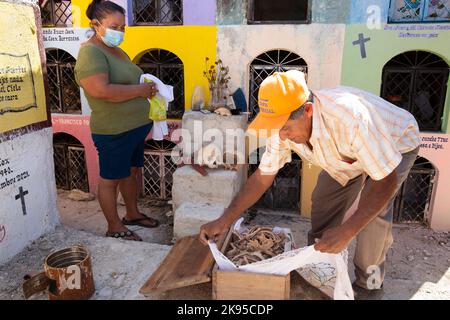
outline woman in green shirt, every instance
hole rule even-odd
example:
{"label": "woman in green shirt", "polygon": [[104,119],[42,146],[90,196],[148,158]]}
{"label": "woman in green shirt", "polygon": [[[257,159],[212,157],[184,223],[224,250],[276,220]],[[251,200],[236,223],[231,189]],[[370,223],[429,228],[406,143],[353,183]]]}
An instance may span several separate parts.
{"label": "woman in green shirt", "polygon": [[[106,236],[131,240],[142,240],[139,236],[127,229],[124,225],[138,225],[151,228],[158,226],[158,221],[146,216],[138,211],[137,202],[137,181],[136,177],[139,167],[143,167],[143,156],[145,139],[151,129],[152,124],[149,118],[149,103],[147,99],[153,97],[157,91],[153,84],[139,84],[140,75],[144,72],[133,63],[125,52],[117,47],[122,43],[125,26],[125,9],[110,1],[94,0],[87,9],[87,14],[95,33],[80,49],[75,69],[75,77],[77,82],[83,89],[92,111],[90,121],[92,137],[99,154],[100,175],[98,191],[98,197],[100,205],[108,223],[108,229]],[[117,211],[117,188],[119,188],[125,202],[127,211],[126,215],[121,221]]]}

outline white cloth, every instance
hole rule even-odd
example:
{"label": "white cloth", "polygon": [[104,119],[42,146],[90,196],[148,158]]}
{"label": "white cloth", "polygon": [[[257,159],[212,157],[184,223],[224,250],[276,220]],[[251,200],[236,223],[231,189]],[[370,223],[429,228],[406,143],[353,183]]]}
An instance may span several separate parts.
{"label": "white cloth", "polygon": [[[164,98],[166,102],[166,111],[168,108],[168,103],[174,100],[173,90],[173,86],[167,85],[163,83],[160,79],[150,74],[143,74],[140,78],[140,83],[144,83],[144,79],[151,80],[155,85],[158,91],[158,95]],[[152,136],[153,140],[160,141],[164,139],[164,136],[168,135],[168,128],[167,121],[154,121],[153,126],[153,131]],[[149,101],[150,103],[150,98]]]}
{"label": "white cloth", "polygon": [[153,124],[153,131],[152,136],[153,140],[159,141],[164,140],[164,136],[168,135],[168,126],[166,121],[155,121]]}
{"label": "white cloth", "polygon": [[171,102],[174,100],[173,87],[174,86],[167,85],[163,83],[160,79],[150,74],[142,74],[140,78],[140,83],[144,83],[144,79],[146,79],[150,80],[155,84],[156,88],[158,91],[157,95],[159,95],[165,98],[167,102]]}

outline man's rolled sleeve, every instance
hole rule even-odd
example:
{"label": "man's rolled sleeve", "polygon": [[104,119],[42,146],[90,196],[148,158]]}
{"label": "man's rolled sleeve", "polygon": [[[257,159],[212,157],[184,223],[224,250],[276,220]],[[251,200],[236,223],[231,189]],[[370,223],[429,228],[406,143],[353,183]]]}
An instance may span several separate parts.
{"label": "man's rolled sleeve", "polygon": [[266,140],[266,149],[261,159],[260,163],[259,168],[263,174],[276,174],[284,165],[292,160],[291,155],[291,150],[287,143],[283,142],[279,137],[279,135],[275,135]]}

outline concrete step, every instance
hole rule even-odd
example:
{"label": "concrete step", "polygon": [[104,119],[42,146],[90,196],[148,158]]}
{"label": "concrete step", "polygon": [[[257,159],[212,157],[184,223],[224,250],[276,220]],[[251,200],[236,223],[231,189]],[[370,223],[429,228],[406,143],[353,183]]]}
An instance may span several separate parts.
{"label": "concrete step", "polygon": [[226,207],[219,205],[200,203],[185,202],[175,211],[174,220],[174,238],[179,239],[186,236],[195,235],[199,233],[201,225],[205,224],[218,218],[223,214]]}
{"label": "concrete step", "polygon": [[232,171],[221,169],[207,169],[208,176],[203,176],[190,166],[184,166],[176,170],[173,176],[172,201],[175,213],[179,206],[185,202],[198,203],[204,203],[215,204],[227,207],[237,193],[241,190],[245,183],[247,178],[247,168],[245,165],[237,171]]}

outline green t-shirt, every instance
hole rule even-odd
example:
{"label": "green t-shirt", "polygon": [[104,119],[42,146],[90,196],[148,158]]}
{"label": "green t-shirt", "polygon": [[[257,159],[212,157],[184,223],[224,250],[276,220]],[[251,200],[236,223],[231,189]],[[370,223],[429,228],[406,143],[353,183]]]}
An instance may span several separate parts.
{"label": "green t-shirt", "polygon": [[[119,134],[147,124],[151,122],[149,118],[149,103],[147,99],[143,98],[136,98],[122,102],[112,102],[92,97],[85,90],[85,95],[92,111],[90,121],[91,132],[95,134]],[[91,43],[87,43],[80,48],[75,68],[75,76],[76,82],[80,85],[79,80],[96,74],[108,73],[110,84],[134,85],[139,84],[140,77],[143,73],[142,69],[133,63],[126,54],[127,60],[121,59]]]}

